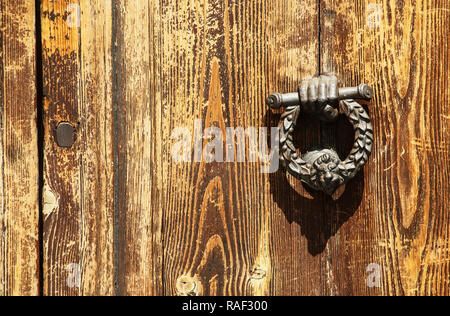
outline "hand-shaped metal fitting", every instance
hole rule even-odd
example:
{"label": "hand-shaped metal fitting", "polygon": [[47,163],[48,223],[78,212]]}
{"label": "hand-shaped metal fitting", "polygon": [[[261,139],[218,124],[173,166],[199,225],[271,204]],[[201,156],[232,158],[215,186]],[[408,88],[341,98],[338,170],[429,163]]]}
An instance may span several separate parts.
{"label": "hand-shaped metal fitting", "polygon": [[[371,121],[367,113],[362,106],[352,99],[372,99],[373,91],[369,86],[362,84],[353,88],[338,88],[338,79],[334,76],[321,76],[312,79],[303,81],[297,93],[282,94],[276,93],[270,96],[266,101],[267,105],[274,109],[286,107],[281,119],[280,145],[281,151],[280,159],[282,164],[290,174],[298,178],[313,189],[320,190],[332,195],[338,187],[346,183],[356,175],[367,162],[372,150],[373,138],[373,133]],[[355,142],[349,156],[342,162],[337,153],[332,149],[326,149],[309,152],[304,155],[300,155],[294,145],[293,134],[301,110],[317,115],[321,120],[329,122],[335,120],[339,114],[345,114],[355,129]]]}

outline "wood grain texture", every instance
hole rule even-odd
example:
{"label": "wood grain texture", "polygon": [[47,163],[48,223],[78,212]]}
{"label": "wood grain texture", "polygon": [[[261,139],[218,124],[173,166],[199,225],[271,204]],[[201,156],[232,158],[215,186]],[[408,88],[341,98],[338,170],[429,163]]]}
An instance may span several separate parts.
{"label": "wood grain texture", "polygon": [[[387,295],[449,295],[449,234],[450,230],[448,197],[449,193],[449,92],[448,34],[450,13],[447,1],[332,1],[324,0],[320,4],[321,28],[322,72],[336,72],[346,86],[352,86],[364,82],[374,87],[376,98],[369,106],[375,132],[375,146],[372,158],[365,170],[365,176],[357,180],[360,186],[365,188],[361,201],[353,217],[340,229],[339,233],[329,246],[335,257],[332,268],[336,279],[336,294]],[[369,289],[357,276],[365,274],[365,268],[371,263],[379,264],[382,269],[382,283],[380,288]],[[329,140],[342,143],[342,138],[346,137],[345,126],[341,124],[337,133],[326,134]],[[338,213],[346,213],[348,203],[328,203],[327,208]]]}
{"label": "wood grain texture", "polygon": [[[44,98],[43,281],[43,294],[52,295],[449,295],[449,167],[449,41],[450,7],[446,1],[379,0],[337,1],[256,0],[92,1],[42,0],[42,30]],[[194,151],[197,134],[201,134],[200,154],[221,137],[226,140],[227,128],[255,128],[258,137],[271,144],[269,135],[261,135],[259,128],[276,126],[281,115],[268,109],[263,101],[271,92],[295,92],[302,78],[332,71],[342,79],[342,85],[351,86],[364,82],[375,88],[376,99],[366,104],[373,122],[376,137],[372,158],[362,172],[333,198],[310,190],[281,171],[264,175],[261,161],[251,162],[250,139],[246,138],[245,160],[239,163],[235,152],[230,162],[208,162]],[[36,92],[34,84],[34,6],[29,4],[1,0],[1,152],[2,187],[0,294],[38,293],[37,187]],[[353,131],[343,118],[330,126],[302,114],[294,141],[303,153],[318,145],[335,147],[343,157],[352,147]],[[175,162],[171,153],[179,140],[172,131],[181,127],[190,132],[189,162]],[[56,145],[55,130],[60,122],[70,122],[77,130],[74,146],[65,149]],[[368,270],[374,263],[381,268],[381,287],[368,287]],[[235,139],[230,147],[236,151],[238,146]],[[29,87],[24,93],[14,87]]]}
{"label": "wood grain texture", "polygon": [[162,192],[170,189],[163,188],[161,183],[163,159],[161,149],[163,145],[162,131],[163,107],[160,85],[163,81],[160,74],[161,63],[159,59],[160,37],[158,25],[162,22],[159,3],[155,1],[138,1],[128,0],[114,3],[114,40],[115,44],[114,57],[114,99],[116,114],[115,123],[116,157],[116,257],[117,281],[116,295],[162,295],[162,286],[161,219],[163,211],[160,205]]}
{"label": "wood grain texture", "polygon": [[[178,1],[174,3],[136,2],[126,1],[117,6],[117,58],[117,91],[128,91],[118,94],[118,139],[119,294],[218,295],[282,294],[307,293],[315,290],[315,282],[321,278],[318,272],[312,276],[299,259],[309,260],[311,266],[321,261],[304,253],[308,241],[301,239],[301,231],[284,216],[294,202],[290,197],[284,210],[277,208],[277,203],[286,204],[280,184],[290,187],[284,178],[277,175],[262,175],[260,163],[243,162],[219,163],[194,162],[176,164],[170,156],[175,140],[170,137],[174,128],[185,127],[194,133],[196,120],[202,120],[200,132],[209,127],[219,127],[224,138],[226,127],[244,127],[276,126],[279,115],[273,115],[264,105],[265,94],[271,90],[295,90],[301,78],[318,70],[317,6],[314,1],[301,4],[295,1]],[[317,139],[317,133],[307,132],[302,134],[309,140]],[[306,207],[313,205],[305,200],[298,202]],[[271,191],[278,196],[273,200]],[[305,287],[296,286],[302,281]]]}
{"label": "wood grain texture", "polygon": [[[115,44],[115,102],[117,109],[117,147],[116,199],[118,294],[209,295],[325,295],[448,294],[448,213],[445,198],[448,194],[448,74],[448,9],[444,3],[383,2],[277,1],[205,1],[118,2],[114,10]],[[377,98],[370,106],[377,139],[372,159],[362,173],[334,198],[306,190],[302,184],[280,172],[269,175],[261,174],[259,163],[243,162],[195,162],[195,153],[190,153],[191,162],[174,163],[171,153],[175,142],[171,133],[177,127],[187,128],[195,142],[195,130],[202,132],[209,127],[217,127],[225,139],[227,127],[275,126],[280,116],[266,109],[263,99],[270,93],[295,91],[302,78],[321,72],[337,72],[345,85],[370,84],[376,88]],[[301,120],[295,141],[302,151],[320,145],[336,146],[342,156],[349,150],[353,136],[351,127],[342,120],[335,126],[327,126],[305,116]],[[368,267],[377,263],[382,269],[382,288],[367,287]],[[206,137],[202,149],[212,140]]]}
{"label": "wood grain texture", "polygon": [[35,9],[33,1],[19,0],[1,0],[0,6],[0,165],[0,295],[39,295],[39,289],[39,220],[37,128],[36,121],[37,116],[35,34]]}
{"label": "wood grain texture", "polygon": [[[45,183],[44,187],[43,228],[43,276],[44,295],[113,295],[114,289],[113,242],[114,196],[112,72],[112,7],[110,1],[58,1],[44,0],[42,4],[42,24],[45,140],[44,165]],[[55,138],[55,131],[60,122],[68,122],[76,128],[76,140],[71,148],[58,147]]]}

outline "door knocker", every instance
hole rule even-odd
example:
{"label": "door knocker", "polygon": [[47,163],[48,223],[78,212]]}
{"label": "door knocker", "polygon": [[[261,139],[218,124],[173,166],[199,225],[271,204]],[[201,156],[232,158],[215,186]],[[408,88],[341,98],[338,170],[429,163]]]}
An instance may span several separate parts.
{"label": "door knocker", "polygon": [[[363,167],[367,162],[372,151],[373,137],[373,131],[371,121],[365,109],[353,99],[362,99],[369,100],[373,98],[373,92],[372,88],[364,84],[351,88],[339,88],[337,76],[319,76],[302,82],[298,92],[285,94],[274,93],[266,101],[267,105],[273,109],[285,108],[280,124],[280,161],[283,167],[291,174],[315,190],[321,190],[332,196],[337,188],[352,179]],[[340,114],[345,114],[354,128],[355,134],[355,141],[349,156],[342,162],[335,150],[327,149],[312,151],[303,155],[294,147],[293,134],[301,111],[316,115],[320,120],[328,122],[335,121]]]}

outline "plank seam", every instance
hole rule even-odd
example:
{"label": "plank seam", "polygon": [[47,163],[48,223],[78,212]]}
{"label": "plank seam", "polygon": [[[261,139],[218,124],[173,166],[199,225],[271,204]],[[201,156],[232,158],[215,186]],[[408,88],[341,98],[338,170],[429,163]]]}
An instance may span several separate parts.
{"label": "plank seam", "polygon": [[43,198],[44,176],[44,141],[45,135],[43,91],[44,90],[43,75],[43,60],[42,37],[41,10],[41,0],[35,0],[35,35],[36,40],[35,44],[36,56],[36,90],[37,122],[38,146],[37,150],[38,154],[38,197],[39,217],[38,221],[39,255],[39,267],[38,278],[39,284],[38,286],[39,296],[44,296],[44,283],[43,264],[44,260],[43,247],[44,238],[43,233],[44,233],[43,224],[43,211],[44,203]]}

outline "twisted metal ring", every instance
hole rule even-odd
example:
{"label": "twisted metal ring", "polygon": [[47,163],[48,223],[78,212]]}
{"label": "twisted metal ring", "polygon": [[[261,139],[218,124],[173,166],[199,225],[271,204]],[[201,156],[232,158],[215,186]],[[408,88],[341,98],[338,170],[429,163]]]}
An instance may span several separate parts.
{"label": "twisted metal ring", "polygon": [[330,195],[333,194],[338,187],[346,183],[356,175],[367,162],[372,151],[373,137],[373,131],[371,121],[365,109],[358,103],[352,99],[341,100],[339,104],[340,112],[346,115],[355,130],[355,141],[352,149],[348,157],[342,162],[337,153],[331,149],[327,149],[310,152],[301,157],[293,143],[293,135],[301,109],[301,105],[294,105],[288,106],[282,116],[280,138],[281,155],[280,159],[282,164],[288,172],[312,188],[317,190],[321,190]]}

